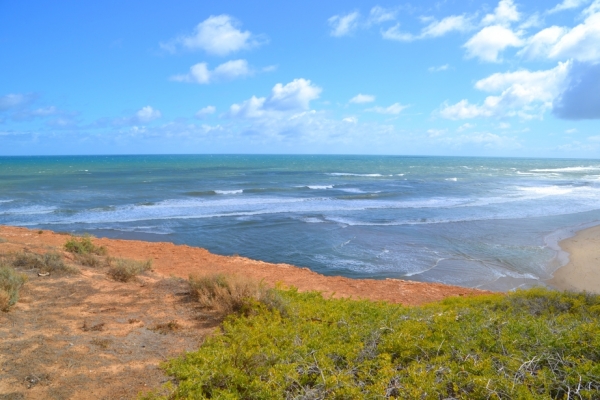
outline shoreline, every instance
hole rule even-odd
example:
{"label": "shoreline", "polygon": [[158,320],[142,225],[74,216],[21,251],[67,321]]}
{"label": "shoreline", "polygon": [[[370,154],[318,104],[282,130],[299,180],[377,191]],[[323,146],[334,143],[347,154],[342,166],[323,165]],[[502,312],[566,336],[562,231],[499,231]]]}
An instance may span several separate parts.
{"label": "shoreline", "polygon": [[[162,276],[174,276],[186,279],[192,274],[206,275],[218,273],[239,275],[263,282],[270,286],[282,285],[286,287],[294,287],[301,291],[319,291],[325,296],[384,301],[410,306],[433,302],[454,296],[472,296],[494,293],[490,291],[449,285],[438,283],[430,283],[397,279],[355,279],[338,276],[325,276],[305,268],[287,264],[274,264],[238,256],[224,256],[213,254],[206,249],[184,245],[178,245],[168,242],[150,242],[135,240],[95,238],[94,242],[98,245],[106,247],[110,256],[144,260],[151,259],[153,263],[153,270]],[[21,251],[25,249],[36,252],[45,252],[49,250],[61,250],[69,235],[48,230],[38,230],[4,225],[0,225],[0,238],[6,239],[5,243],[0,240],[0,252]]]}
{"label": "shoreline", "polygon": [[560,290],[585,291],[592,293],[600,294],[600,224],[577,231],[572,236],[562,240],[558,243],[561,251],[567,253],[567,262],[554,271],[551,278],[545,281],[545,283]]}

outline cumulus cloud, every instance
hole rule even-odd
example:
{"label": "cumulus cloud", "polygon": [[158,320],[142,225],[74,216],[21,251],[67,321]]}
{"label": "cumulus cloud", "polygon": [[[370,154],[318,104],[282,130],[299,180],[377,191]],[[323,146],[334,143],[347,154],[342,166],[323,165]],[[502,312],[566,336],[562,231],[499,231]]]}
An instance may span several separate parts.
{"label": "cumulus cloud", "polygon": [[343,15],[335,15],[329,18],[328,22],[331,28],[330,35],[336,37],[346,36],[350,34],[359,27],[359,23],[360,13],[357,11]]}
{"label": "cumulus cloud", "polygon": [[378,106],[367,109],[366,111],[376,112],[376,113],[392,115],[396,115],[400,114],[403,110],[409,107],[408,105],[403,105],[399,103],[395,103],[387,107],[382,107]]}
{"label": "cumulus cloud", "polygon": [[523,42],[517,34],[510,29],[500,25],[493,25],[484,28],[468,40],[463,47],[467,49],[467,57],[472,58],[476,57],[483,61],[492,62],[497,62],[501,61],[498,55],[508,47],[519,47],[523,45]]}
{"label": "cumulus cloud", "polygon": [[362,94],[358,94],[349,100],[350,103],[360,104],[374,102],[375,100],[375,96],[371,95]]}
{"label": "cumulus cloud", "polygon": [[512,0],[500,0],[497,6],[492,14],[487,14],[482,20],[482,24],[487,25],[508,25],[513,22],[516,22],[520,20],[521,16],[517,9],[517,7]]}
{"label": "cumulus cloud", "polygon": [[102,119],[97,121],[92,127],[102,127],[110,124],[114,126],[122,126],[144,124],[151,122],[158,119],[162,117],[162,113],[158,110],[150,106],[144,106],[139,110],[132,115],[127,117],[117,118],[111,121],[108,119]]}
{"label": "cumulus cloud", "polygon": [[141,109],[137,111],[134,118],[138,121],[142,123],[146,123],[157,119],[161,117],[162,115],[160,111],[150,106],[146,106],[141,108]]}
{"label": "cumulus cloud", "polygon": [[575,62],[570,69],[568,79],[563,91],[557,96],[553,104],[553,114],[562,119],[578,120],[583,119],[600,119],[600,64],[595,64]]}
{"label": "cumulus cloud", "polygon": [[215,113],[217,108],[211,105],[210,105],[201,109],[195,113],[195,117],[201,119],[207,117],[207,116]]}
{"label": "cumulus cloud", "polygon": [[268,97],[260,97],[253,96],[249,99],[241,103],[232,105],[229,112],[230,116],[248,118],[257,118],[265,116],[276,116],[276,114],[289,111],[295,112],[309,109],[310,101],[317,99],[322,91],[320,87],[312,84],[310,80],[300,78],[288,83],[284,85],[279,83],[272,88],[271,93]]}
{"label": "cumulus cloud", "polygon": [[559,60],[572,59],[585,62],[593,62],[600,61],[600,22],[600,3],[598,0],[588,7],[583,13],[585,17],[583,22],[570,29],[565,27],[553,26],[544,29],[527,39],[525,46],[519,53],[521,55],[531,59],[535,58],[546,59],[555,59]]}
{"label": "cumulus cloud", "polygon": [[248,31],[244,31],[240,30],[240,22],[229,15],[223,14],[224,15],[211,16],[204,21],[198,24],[190,35],[182,35],[170,41],[160,44],[161,48],[174,53],[179,48],[183,48],[189,50],[203,50],[210,54],[224,56],[242,50],[248,49],[259,46],[265,42],[265,38],[261,36],[257,36]]}
{"label": "cumulus cloud", "polygon": [[232,60],[219,65],[212,71],[208,68],[208,64],[204,62],[193,65],[188,73],[172,76],[170,79],[174,81],[183,82],[203,84],[208,84],[215,81],[226,80],[231,80],[248,76],[253,74],[253,70],[249,66],[246,60],[242,59],[237,60]]}
{"label": "cumulus cloud", "polygon": [[454,105],[444,104],[439,112],[442,117],[449,119],[467,119],[479,117],[505,117],[518,116],[525,119],[540,117],[546,110],[551,108],[554,100],[562,90],[571,66],[571,62],[560,63],[554,68],[549,70],[535,71],[522,70],[514,72],[497,73],[475,83],[475,88],[484,92],[501,93],[494,96],[487,96],[482,105],[472,104],[465,98]]}

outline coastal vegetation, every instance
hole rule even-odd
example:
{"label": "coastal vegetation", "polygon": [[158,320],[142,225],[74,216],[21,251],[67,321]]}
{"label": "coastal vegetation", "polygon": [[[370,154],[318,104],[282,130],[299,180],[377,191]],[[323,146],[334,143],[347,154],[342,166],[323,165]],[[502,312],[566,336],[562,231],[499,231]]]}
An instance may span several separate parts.
{"label": "coastal vegetation", "polygon": [[0,261],[0,311],[6,312],[13,305],[18,301],[19,295],[19,291],[27,279],[25,275],[18,273],[11,267]]}
{"label": "coastal vegetation", "polygon": [[[300,293],[295,290],[269,289],[280,307],[269,306],[255,290],[243,299],[241,307],[228,307],[234,312],[224,319],[221,333],[208,338],[198,350],[167,362],[162,366],[177,384],[166,385],[171,391],[167,398],[315,399],[328,398],[343,399],[366,398],[478,399],[501,398],[544,399],[597,398],[600,391],[600,296],[583,293],[560,292],[537,288],[512,293],[462,298],[450,298],[434,304],[410,308],[388,303],[360,300],[325,298],[317,292]],[[218,307],[232,290],[219,290],[233,286],[226,276],[190,279],[192,294],[204,305]]]}
{"label": "coastal vegetation", "polygon": [[107,260],[109,265],[108,274],[114,280],[122,282],[128,282],[141,273],[152,269],[152,260],[140,261],[130,259],[116,258],[110,258]]}

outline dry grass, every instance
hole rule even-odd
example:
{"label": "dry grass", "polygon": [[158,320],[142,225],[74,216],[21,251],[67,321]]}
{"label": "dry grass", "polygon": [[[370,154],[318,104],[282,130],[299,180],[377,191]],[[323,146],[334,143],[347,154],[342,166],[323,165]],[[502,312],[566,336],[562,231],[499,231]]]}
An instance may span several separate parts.
{"label": "dry grass", "polygon": [[0,265],[0,310],[6,312],[10,309],[9,308],[17,302],[19,297],[19,290],[27,280],[26,276],[18,273],[11,267],[4,265]]}
{"label": "dry grass", "polygon": [[271,309],[278,309],[283,316],[286,308],[283,300],[276,292],[268,288],[264,283],[237,276],[229,276],[221,274],[202,276],[191,275],[189,279],[191,297],[198,302],[202,307],[213,311],[219,316],[223,318],[231,313],[248,314],[256,303],[261,303]]}
{"label": "dry grass", "polygon": [[74,256],[76,262],[81,265],[90,267],[95,268],[106,266],[107,262],[105,258],[102,258],[90,253],[81,254],[75,253]]}
{"label": "dry grass", "polygon": [[175,320],[173,320],[166,323],[157,324],[157,325],[152,328],[150,328],[150,330],[164,335],[171,332],[181,329],[181,325]]}
{"label": "dry grass", "polygon": [[127,259],[116,258],[108,260],[110,267],[107,274],[114,280],[122,282],[127,282],[129,281],[138,275],[144,272],[152,269],[152,260],[142,261]]}

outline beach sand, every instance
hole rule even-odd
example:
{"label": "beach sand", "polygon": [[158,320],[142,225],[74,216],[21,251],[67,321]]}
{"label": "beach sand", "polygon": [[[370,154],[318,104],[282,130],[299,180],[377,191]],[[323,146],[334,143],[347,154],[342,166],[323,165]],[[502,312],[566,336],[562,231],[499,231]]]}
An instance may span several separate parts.
{"label": "beach sand", "polygon": [[548,284],[562,290],[566,290],[585,291],[600,294],[600,226],[591,227],[577,232],[575,236],[564,240],[559,243],[560,247],[565,251],[569,253],[569,263],[555,271],[553,278],[547,281]]}

